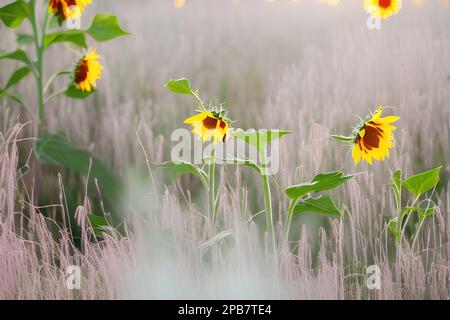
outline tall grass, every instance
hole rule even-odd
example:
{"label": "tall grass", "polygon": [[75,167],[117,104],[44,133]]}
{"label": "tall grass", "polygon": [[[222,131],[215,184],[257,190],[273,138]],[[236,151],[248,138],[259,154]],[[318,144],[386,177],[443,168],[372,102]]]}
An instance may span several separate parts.
{"label": "tall grass", "polygon": [[[450,242],[448,174],[450,117],[450,39],[448,15],[450,8],[430,1],[421,8],[406,5],[399,15],[385,23],[380,31],[368,31],[365,26],[365,15],[356,3],[347,1],[335,8],[304,1],[299,6],[286,2],[267,4],[262,1],[242,1],[237,5],[227,1],[191,1],[181,10],[175,10],[169,1],[133,1],[95,2],[92,11],[121,12],[124,27],[134,36],[98,48],[105,57],[106,71],[96,96],[87,102],[73,102],[60,97],[49,104],[47,119],[51,132],[63,132],[78,145],[89,149],[112,168],[116,174],[127,177],[130,187],[123,200],[127,224],[122,236],[112,229],[104,233],[103,240],[96,240],[86,216],[92,209],[92,200],[98,196],[96,189],[86,193],[87,182],[56,167],[38,167],[29,153],[36,129],[27,111],[2,100],[0,173],[0,298],[25,299],[190,298],[389,299],[444,299],[449,297]],[[358,175],[336,195],[344,208],[343,219],[303,217],[292,226],[292,242],[283,244],[275,257],[257,225],[262,219],[263,198],[257,179],[244,169],[222,168],[224,179],[218,216],[229,236],[214,243],[216,233],[206,215],[204,199],[195,180],[187,177],[164,188],[163,177],[152,171],[158,186],[134,178],[147,170],[146,160],[161,161],[170,157],[170,134],[192,109],[185,101],[166,92],[162,85],[167,79],[186,75],[208,97],[216,97],[226,104],[238,127],[279,128],[296,132],[282,144],[282,167],[273,184],[275,222],[279,233],[288,206],[282,187],[309,179],[319,170],[341,170]],[[426,223],[416,252],[397,248],[386,227],[385,216],[395,216],[394,201],[388,189],[389,169],[402,168],[408,175],[443,164],[447,167],[439,207],[434,218]],[[401,119],[396,135],[397,145],[389,161],[369,167],[353,167],[350,152],[327,137],[331,134],[350,131],[356,114],[363,116],[380,103],[394,106]],[[74,264],[82,267],[82,289],[73,291],[66,289],[66,267]],[[381,290],[369,290],[366,285],[366,267],[376,264],[381,268]],[[73,57],[59,57],[57,47],[50,54],[56,64],[72,63]],[[78,240],[70,236],[72,223],[77,223],[82,231]],[[0,42],[0,49],[12,49],[11,35]],[[69,209],[66,198],[71,195],[77,200],[77,210]],[[22,89],[29,92],[30,104],[34,98],[31,83],[23,82]],[[6,69],[0,76],[3,81],[9,74]]]}

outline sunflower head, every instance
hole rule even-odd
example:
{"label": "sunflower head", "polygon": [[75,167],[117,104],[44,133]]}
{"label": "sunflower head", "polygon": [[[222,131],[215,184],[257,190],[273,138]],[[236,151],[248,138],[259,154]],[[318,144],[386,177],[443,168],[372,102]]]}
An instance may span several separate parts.
{"label": "sunflower head", "polygon": [[352,142],[353,146],[352,156],[356,165],[362,160],[372,165],[372,159],[380,161],[389,156],[389,151],[394,145],[394,137],[392,132],[397,128],[391,124],[401,119],[400,117],[394,116],[381,117],[382,111],[382,106],[380,106],[374,114],[369,116],[358,125],[353,132]]}
{"label": "sunflower head", "polygon": [[402,0],[365,0],[364,5],[365,10],[373,17],[381,17],[382,19],[386,19],[392,15],[396,14],[400,11],[402,4]]}
{"label": "sunflower head", "polygon": [[213,143],[224,142],[225,141],[230,129],[229,126],[230,120],[227,118],[226,113],[223,109],[217,109],[219,110],[202,111],[195,115],[185,120],[184,123],[189,124],[193,126],[192,132],[198,134],[204,143],[208,138],[212,137]]}
{"label": "sunflower head", "polygon": [[76,65],[74,75],[74,82],[77,88],[85,92],[91,92],[96,86],[96,81],[101,78],[103,67],[98,60],[102,57],[96,53],[96,49],[93,49],[84,55],[79,61]]}
{"label": "sunflower head", "polygon": [[49,12],[53,12],[54,15],[58,17],[60,23],[66,20],[73,19],[78,19],[81,15],[84,10],[84,6],[91,4],[92,0],[50,0],[48,6]]}

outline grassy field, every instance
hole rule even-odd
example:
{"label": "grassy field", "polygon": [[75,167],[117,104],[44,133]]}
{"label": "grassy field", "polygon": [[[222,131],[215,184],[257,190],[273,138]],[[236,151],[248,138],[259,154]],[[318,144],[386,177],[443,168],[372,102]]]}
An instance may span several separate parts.
{"label": "grassy field", "polygon": [[[62,133],[77,147],[87,149],[125,184],[112,209],[102,196],[102,187],[89,182],[93,180],[56,165],[40,164],[31,149],[39,133],[36,118],[9,98],[0,100],[0,299],[36,299],[187,298],[318,299],[448,299],[450,295],[450,196],[448,178],[450,171],[450,6],[443,1],[405,1],[399,14],[383,22],[381,30],[368,30],[361,1],[343,1],[336,7],[313,1],[266,1],[187,0],[184,8],[176,9],[171,1],[95,0],[80,20],[85,28],[97,12],[117,14],[123,28],[132,34],[109,43],[96,43],[105,69],[94,96],[84,100],[74,100],[61,96],[47,102],[47,128],[50,133]],[[187,127],[182,122],[194,112],[192,100],[170,93],[163,85],[170,79],[188,77],[194,89],[199,89],[202,99],[226,106],[235,128],[267,128],[293,131],[281,141],[281,169],[271,180],[275,232],[280,241],[274,251],[265,232],[264,196],[259,178],[250,169],[234,166],[220,166],[220,203],[217,213],[218,227],[208,217],[207,199],[197,178],[187,175],[170,184],[165,171],[146,164],[170,160],[172,130]],[[395,200],[388,184],[392,171],[401,168],[406,177],[442,165],[438,205],[434,215],[425,221],[414,251],[407,243],[398,246],[387,227],[387,221],[396,215]],[[337,170],[356,176],[332,193],[343,213],[341,219],[322,215],[304,215],[294,220],[289,240],[281,235],[289,204],[283,188],[309,180],[318,173]],[[354,166],[351,149],[330,138],[331,134],[350,134],[353,126],[382,103],[386,113],[400,116],[395,133],[396,145],[386,161]],[[70,66],[79,54],[61,45],[51,47],[46,54],[45,74]],[[111,211],[127,222],[96,237],[87,217],[92,212],[109,218]],[[82,267],[81,290],[66,289],[66,269],[70,264]],[[0,26],[0,51],[8,52],[16,49],[15,32]],[[16,86],[32,109],[35,104],[35,85],[30,77]],[[380,289],[368,289],[366,269],[373,264],[380,268]],[[12,62],[1,64],[0,84],[5,83],[15,66]],[[405,228],[409,238],[417,220]],[[29,32],[26,24],[18,31]]]}

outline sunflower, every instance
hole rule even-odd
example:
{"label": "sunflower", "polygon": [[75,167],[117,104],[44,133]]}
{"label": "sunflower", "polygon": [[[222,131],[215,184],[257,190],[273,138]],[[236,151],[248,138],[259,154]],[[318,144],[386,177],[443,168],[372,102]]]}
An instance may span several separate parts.
{"label": "sunflower", "polygon": [[389,151],[394,145],[393,141],[394,139],[392,132],[397,128],[391,124],[397,121],[401,118],[400,117],[394,116],[381,117],[382,111],[382,106],[380,106],[374,114],[365,120],[355,129],[353,139],[353,149],[352,154],[355,164],[358,164],[361,158],[371,165],[372,163],[372,158],[378,161],[380,161],[389,156]]}
{"label": "sunflower", "polygon": [[386,19],[392,15],[396,14],[400,11],[402,4],[402,0],[365,0],[364,5],[364,9],[373,17],[381,17],[382,19]]}
{"label": "sunflower", "polygon": [[198,134],[201,139],[205,142],[211,136],[214,144],[221,141],[225,142],[226,137],[229,132],[229,127],[228,122],[230,121],[224,117],[224,112],[206,111],[205,112],[201,112],[185,120],[183,123],[190,124],[194,127],[192,132]]}
{"label": "sunflower", "polygon": [[53,14],[59,18],[60,23],[65,20],[72,19],[78,19],[81,15],[84,10],[84,6],[91,4],[92,0],[50,0],[48,5],[49,11],[55,13]]}
{"label": "sunflower", "polygon": [[91,92],[96,86],[96,80],[101,79],[100,75],[103,69],[103,67],[98,60],[102,57],[96,53],[96,49],[94,49],[89,52],[82,57],[78,63],[75,68],[74,81],[77,88],[85,92]]}

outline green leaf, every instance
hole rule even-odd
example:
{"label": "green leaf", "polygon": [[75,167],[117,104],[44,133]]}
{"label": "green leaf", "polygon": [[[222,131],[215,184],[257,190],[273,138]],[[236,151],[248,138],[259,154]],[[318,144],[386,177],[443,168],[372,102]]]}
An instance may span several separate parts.
{"label": "green leaf", "polygon": [[34,37],[32,35],[26,34],[18,34],[16,38],[17,43],[20,45],[28,45],[34,42]]}
{"label": "green leaf", "polygon": [[10,98],[18,103],[22,105],[24,104],[22,100],[19,96],[14,95],[2,89],[0,89],[0,98]]}
{"label": "green leaf", "polygon": [[[60,165],[68,169],[85,176],[90,175],[90,182],[93,183],[94,179],[97,179],[102,193],[107,199],[114,203],[120,194],[120,187],[119,180],[98,160],[85,150],[77,148],[70,144],[64,136],[59,134],[45,134],[37,140],[34,150],[38,158],[42,163]],[[92,164],[89,173],[89,166],[92,158]]]}
{"label": "green leaf", "polygon": [[95,235],[98,236],[102,236],[103,232],[109,225],[107,220],[104,216],[100,216],[90,213],[92,214],[88,214],[87,216],[91,225]]}
{"label": "green leaf", "polygon": [[86,31],[91,37],[100,42],[107,41],[120,36],[128,35],[129,33],[126,32],[121,28],[117,17],[113,15],[107,14],[97,14],[94,19],[90,27]]}
{"label": "green leaf", "polygon": [[44,47],[47,48],[51,45],[56,43],[67,42],[71,43],[75,45],[83,48],[87,48],[87,45],[84,33],[82,31],[76,30],[67,30],[69,31],[64,31],[51,33],[46,35],[44,39]]}
{"label": "green leaf", "polygon": [[346,142],[352,142],[356,139],[353,137],[349,136],[335,135],[331,135],[332,138],[339,141]]}
{"label": "green leaf", "polygon": [[193,94],[189,80],[185,78],[180,78],[182,79],[173,80],[169,80],[165,85],[169,90],[175,93],[180,94]]}
{"label": "green leaf", "polygon": [[388,222],[388,228],[394,236],[396,242],[400,242],[400,233],[398,233],[399,228],[398,223],[398,217],[396,217],[392,219]]}
{"label": "green leaf", "polygon": [[252,161],[247,159],[241,159],[237,158],[235,159],[230,159],[225,161],[226,163],[231,162],[240,165],[244,165],[253,169],[257,171],[258,173],[258,174],[262,175],[262,169],[256,164]]}
{"label": "green leaf", "polygon": [[407,179],[403,181],[403,186],[409,191],[416,197],[418,197],[428,191],[432,189],[436,186],[439,181],[439,176],[442,166],[438,167],[428,171],[423,172],[419,174],[412,176]]}
{"label": "green leaf", "polygon": [[260,151],[263,151],[270,142],[274,140],[280,139],[284,136],[292,133],[291,131],[271,130],[262,129],[257,131],[244,131],[240,129],[234,131],[232,135],[236,138],[244,141],[248,144],[254,147]]}
{"label": "green leaf", "polygon": [[0,8],[0,19],[7,27],[12,28],[17,28],[22,24],[23,20],[30,17],[29,7],[28,4],[23,1],[17,1]]}
{"label": "green leaf", "polygon": [[5,87],[5,91],[6,90],[15,85],[18,83],[29,74],[31,70],[30,69],[28,66],[25,66],[15,71],[10,78]]}
{"label": "green leaf", "polygon": [[198,168],[194,165],[188,162],[182,161],[178,161],[177,163],[170,161],[166,162],[160,163],[151,163],[151,165],[168,170],[170,179],[175,181],[179,177],[185,174],[191,174],[198,177],[202,182],[205,187],[207,186],[206,180],[207,176],[205,172]]}
{"label": "green leaf", "polygon": [[322,191],[329,190],[333,189],[344,183],[348,180],[354,176],[351,175],[347,176],[340,172],[332,172],[328,173],[322,173],[315,176],[310,183],[304,183],[286,188],[285,192],[290,199],[295,200],[309,193]]}
{"label": "green leaf", "polygon": [[341,218],[342,214],[341,211],[337,207],[333,201],[328,195],[323,195],[317,198],[308,198],[300,201],[295,205],[293,213],[296,215],[307,213],[316,213],[330,215],[334,215]]}
{"label": "green leaf", "polygon": [[391,183],[392,189],[393,189],[396,196],[397,201],[399,201],[401,193],[402,179],[402,171],[399,169],[392,174],[391,179]]}
{"label": "green leaf", "polygon": [[7,59],[19,61],[23,62],[30,67],[34,66],[33,65],[31,61],[25,51],[21,50],[22,49],[18,49],[15,51],[10,53],[4,54],[0,56],[0,60],[5,59]]}
{"label": "green leaf", "polygon": [[426,200],[421,201],[418,207],[418,212],[422,219],[426,218],[433,215],[435,211],[436,207],[436,204],[430,199],[424,199]]}
{"label": "green leaf", "polygon": [[91,92],[85,92],[77,88],[75,84],[73,83],[71,83],[66,91],[66,96],[71,98],[78,99],[84,99],[92,95],[96,90],[93,88]]}

